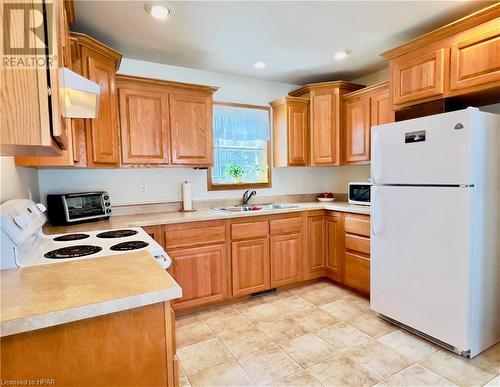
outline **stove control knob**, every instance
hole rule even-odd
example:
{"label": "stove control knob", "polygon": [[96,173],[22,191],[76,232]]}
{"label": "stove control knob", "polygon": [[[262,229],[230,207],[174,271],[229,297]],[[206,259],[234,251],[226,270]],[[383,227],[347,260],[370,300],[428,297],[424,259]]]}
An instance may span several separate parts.
{"label": "stove control knob", "polygon": [[27,214],[26,213],[22,213],[20,214],[19,214],[14,217],[14,221],[19,228],[24,229],[28,226],[29,222],[29,218]]}
{"label": "stove control knob", "polygon": [[42,212],[44,212],[48,209],[41,203],[37,203],[36,205],[38,209]]}
{"label": "stove control knob", "polygon": [[108,213],[108,214],[112,212],[112,210],[108,208],[107,210],[106,208],[106,213]]}
{"label": "stove control knob", "polygon": [[104,200],[108,200],[109,198],[109,197],[106,193],[103,197]]}
{"label": "stove control knob", "polygon": [[111,205],[110,202],[106,202],[105,204],[106,206],[110,206]]}

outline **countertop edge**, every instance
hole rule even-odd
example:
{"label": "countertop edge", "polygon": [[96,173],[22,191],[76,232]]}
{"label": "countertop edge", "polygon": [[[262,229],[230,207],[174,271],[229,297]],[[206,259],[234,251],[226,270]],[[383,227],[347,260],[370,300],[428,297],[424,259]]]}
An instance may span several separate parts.
{"label": "countertop edge", "polygon": [[182,290],[177,283],[176,286],[166,289],[112,300],[108,300],[97,303],[61,310],[33,316],[4,321],[0,322],[0,337],[4,337],[54,326],[109,314],[122,311],[145,306],[182,297]]}

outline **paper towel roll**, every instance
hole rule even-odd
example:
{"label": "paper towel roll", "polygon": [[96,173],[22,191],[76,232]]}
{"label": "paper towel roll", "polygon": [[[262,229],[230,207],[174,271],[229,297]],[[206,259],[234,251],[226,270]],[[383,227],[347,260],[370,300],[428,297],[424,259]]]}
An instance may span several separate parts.
{"label": "paper towel roll", "polygon": [[192,209],[192,190],[191,183],[185,181],[182,185],[183,208],[184,211],[191,211]]}

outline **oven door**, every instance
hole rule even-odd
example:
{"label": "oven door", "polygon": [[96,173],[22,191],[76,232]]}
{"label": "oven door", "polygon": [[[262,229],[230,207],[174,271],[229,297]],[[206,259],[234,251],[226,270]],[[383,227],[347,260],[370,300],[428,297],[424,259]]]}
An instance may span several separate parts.
{"label": "oven door", "polygon": [[348,200],[349,204],[370,205],[371,199],[371,184],[366,184],[350,183],[349,185]]}

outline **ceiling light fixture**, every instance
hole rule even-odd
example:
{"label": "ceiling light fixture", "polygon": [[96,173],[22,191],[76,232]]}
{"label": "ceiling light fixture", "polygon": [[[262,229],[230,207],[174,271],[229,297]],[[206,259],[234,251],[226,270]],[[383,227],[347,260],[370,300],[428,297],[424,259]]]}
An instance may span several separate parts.
{"label": "ceiling light fixture", "polygon": [[169,16],[171,12],[170,8],[163,4],[150,4],[146,3],[144,7],[147,13],[151,15],[154,18],[160,20],[164,20]]}
{"label": "ceiling light fixture", "polygon": [[334,54],[334,58],[337,60],[341,60],[346,58],[350,53],[350,50],[341,50],[343,51],[339,51]]}
{"label": "ceiling light fixture", "polygon": [[258,69],[262,69],[266,67],[266,63],[263,61],[258,61],[254,62],[253,66]]}

